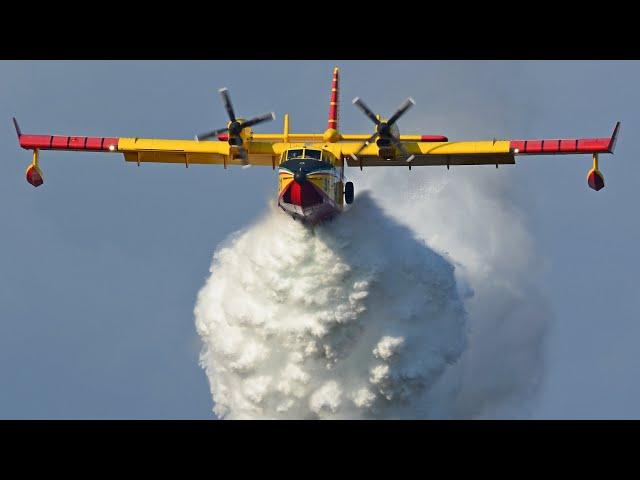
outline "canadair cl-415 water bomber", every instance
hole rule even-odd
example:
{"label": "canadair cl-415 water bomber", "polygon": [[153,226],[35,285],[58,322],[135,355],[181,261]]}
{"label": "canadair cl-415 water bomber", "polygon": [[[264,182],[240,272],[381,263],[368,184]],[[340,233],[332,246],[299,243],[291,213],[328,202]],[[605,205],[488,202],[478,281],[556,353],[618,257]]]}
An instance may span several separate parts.
{"label": "canadair cl-415 water bomber", "polygon": [[327,129],[321,133],[294,133],[290,131],[288,114],[284,116],[282,133],[255,133],[251,127],[275,119],[273,112],[247,119],[237,117],[226,88],[218,90],[229,119],[225,127],[197,135],[194,140],[152,139],[133,137],[97,137],[23,134],[15,118],[14,123],[21,148],[33,150],[32,162],[26,170],[26,180],[36,188],[44,183],[39,161],[39,151],[46,150],[86,151],[123,154],[126,161],[139,164],[149,162],[184,164],[187,168],[191,164],[214,164],[224,166],[267,166],[278,170],[278,205],[293,217],[313,225],[340,213],[344,205],[353,203],[354,189],[352,182],[345,182],[345,166],[363,169],[367,167],[397,167],[408,168],[426,166],[491,165],[515,164],[515,156],[531,155],[592,154],[593,165],[587,176],[588,186],[597,191],[604,187],[604,178],[598,167],[598,155],[613,152],[620,125],[618,121],[610,137],[593,138],[519,140],[451,141],[445,136],[430,134],[400,134],[397,122],[415,103],[410,97],[388,119],[376,114],[358,97],[352,103],[374,123],[373,133],[349,134],[340,132],[338,119],[339,91],[339,69],[334,68]]}

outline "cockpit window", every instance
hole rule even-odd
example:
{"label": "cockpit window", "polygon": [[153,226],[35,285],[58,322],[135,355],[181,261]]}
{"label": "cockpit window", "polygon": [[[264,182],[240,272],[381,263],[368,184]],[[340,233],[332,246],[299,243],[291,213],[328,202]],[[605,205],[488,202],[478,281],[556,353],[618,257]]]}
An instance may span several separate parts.
{"label": "cockpit window", "polygon": [[305,158],[308,158],[316,160],[321,160],[321,150],[316,150],[306,149],[305,152]]}
{"label": "cockpit window", "polygon": [[301,149],[296,149],[294,150],[289,150],[287,155],[287,159],[289,160],[291,159],[295,159],[302,158],[303,154],[303,150]]}
{"label": "cockpit window", "polygon": [[302,148],[298,149],[293,149],[283,152],[281,163],[290,160],[299,160],[306,159],[331,163],[331,158],[329,154],[319,149],[315,149]]}

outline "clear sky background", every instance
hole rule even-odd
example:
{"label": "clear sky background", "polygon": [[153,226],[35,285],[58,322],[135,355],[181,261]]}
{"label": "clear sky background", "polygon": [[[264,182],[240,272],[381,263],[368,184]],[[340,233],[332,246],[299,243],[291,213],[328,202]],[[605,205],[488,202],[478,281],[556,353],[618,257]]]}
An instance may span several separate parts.
{"label": "clear sky background", "polygon": [[23,178],[31,153],[18,147],[10,116],[17,116],[24,132],[78,135],[192,138],[195,133],[225,125],[226,117],[216,89],[229,86],[236,111],[245,117],[273,110],[279,118],[258,131],[280,131],[282,115],[290,112],[293,131],[324,131],[326,124],[332,66],[341,66],[341,124],[344,132],[371,131],[371,123],[349,103],[354,96],[362,96],[375,110],[388,113],[410,94],[418,105],[399,123],[404,132],[449,134],[451,139],[591,137],[609,135],[616,120],[624,122],[614,156],[603,156],[600,163],[608,187],[597,194],[586,187],[589,156],[520,158],[511,175],[531,219],[532,235],[545,262],[544,286],[555,314],[546,347],[547,372],[534,413],[535,418],[640,418],[640,354],[640,298],[637,280],[640,232],[637,209],[640,149],[635,141],[640,119],[640,62],[435,62],[339,61],[17,62],[0,62],[0,213],[0,418],[213,418],[206,376],[197,364],[200,345],[193,321],[193,303],[208,273],[213,248],[228,236],[263,213],[276,188],[276,175],[270,169],[224,170],[220,167],[125,164],[121,154],[42,152],[45,185],[34,190]]}

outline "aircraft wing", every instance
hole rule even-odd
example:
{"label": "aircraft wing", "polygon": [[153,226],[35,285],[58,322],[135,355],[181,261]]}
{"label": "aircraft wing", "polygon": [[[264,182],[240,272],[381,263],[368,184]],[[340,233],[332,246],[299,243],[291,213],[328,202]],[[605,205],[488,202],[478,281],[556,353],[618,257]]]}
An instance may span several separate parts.
{"label": "aircraft wing", "polygon": [[[511,164],[515,163],[514,156],[510,149],[508,141],[479,141],[477,142],[402,142],[408,153],[415,156],[410,162],[412,166],[443,165],[472,165]],[[352,156],[361,147],[362,143],[342,144],[342,151],[346,158],[347,166],[408,166],[405,157],[399,155],[394,160],[388,160],[378,157],[378,147],[374,144],[368,146],[358,154],[356,159]]]}
{"label": "aircraft wing", "polygon": [[[515,156],[524,155],[592,154],[605,153],[613,153],[620,126],[618,121],[611,137],[572,139],[512,140],[474,141],[451,142],[447,141],[405,141],[402,135],[403,144],[408,154],[416,156],[410,162],[410,166],[447,165],[488,165],[515,164]],[[378,157],[378,147],[373,143],[364,148],[354,159],[355,153],[362,147],[362,142],[346,142],[341,144],[343,154],[346,158],[347,165],[355,167],[372,166],[402,166],[407,167],[406,157],[398,156],[391,161]]]}
{"label": "aircraft wing", "polygon": [[[242,165],[241,159],[233,157],[230,145],[225,141],[205,141],[112,137],[100,137],[23,134],[14,118],[17,135],[20,145],[23,149],[38,150],[87,151],[123,154],[126,161],[139,163],[152,162],[161,163],[202,164]],[[273,146],[271,142],[250,142],[249,153],[249,164],[261,166],[274,166],[277,162],[278,154],[273,151]]]}
{"label": "aircraft wing", "polygon": [[[116,150],[123,153],[126,161],[137,162],[178,163],[187,164],[221,164],[225,166],[232,165],[243,166],[241,159],[232,155],[232,148],[227,142],[218,141],[172,140],[129,138],[120,138]],[[278,155],[273,151],[272,144],[268,142],[249,142],[248,158],[250,165],[274,167],[277,163]]]}

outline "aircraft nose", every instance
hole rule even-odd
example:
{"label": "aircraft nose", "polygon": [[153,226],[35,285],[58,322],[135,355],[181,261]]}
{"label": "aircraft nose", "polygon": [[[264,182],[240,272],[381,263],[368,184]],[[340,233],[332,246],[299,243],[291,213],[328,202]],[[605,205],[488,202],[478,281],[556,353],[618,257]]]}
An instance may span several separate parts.
{"label": "aircraft nose", "polygon": [[304,170],[300,169],[301,170],[296,171],[294,175],[294,180],[299,184],[305,183],[307,179],[307,175]]}

